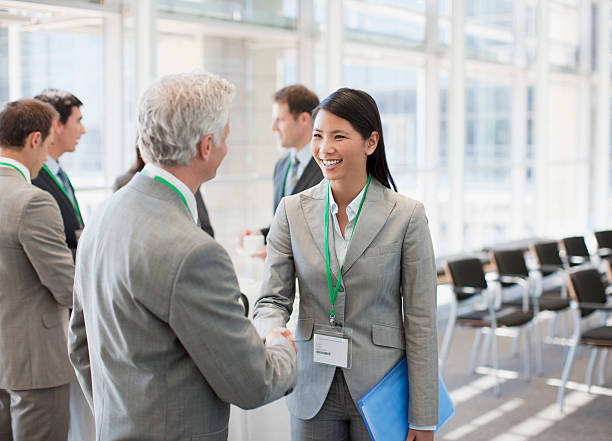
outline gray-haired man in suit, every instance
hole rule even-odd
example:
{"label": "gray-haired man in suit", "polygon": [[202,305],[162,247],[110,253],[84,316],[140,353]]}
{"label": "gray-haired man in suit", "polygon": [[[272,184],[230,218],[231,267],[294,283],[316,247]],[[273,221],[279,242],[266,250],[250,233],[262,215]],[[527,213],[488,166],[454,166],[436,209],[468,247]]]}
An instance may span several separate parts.
{"label": "gray-haired man in suit", "polygon": [[227,151],[230,106],[235,87],[217,76],[201,73],[166,76],[152,84],[141,99],[138,120],[138,145],[147,166],[123,188],[111,196],[87,225],[80,240],[74,291],[74,310],[70,325],[70,356],[85,394],[93,408],[98,440],[139,440],[156,441],[201,440],[219,441],[227,439],[230,402],[245,408],[253,408],[282,397],[293,388],[296,376],[296,350],[290,333],[276,329],[264,336],[265,346],[248,318],[244,317],[237,280],[228,253],[199,227],[194,193],[202,183],[213,178]]}
{"label": "gray-haired man in suit", "polygon": [[[273,212],[274,214],[283,196],[293,195],[312,187],[320,182],[323,178],[322,173],[311,153],[310,142],[312,138],[313,124],[311,113],[319,103],[317,95],[300,83],[280,88],[274,95],[273,114],[274,118],[272,130],[278,133],[280,145],[290,151],[275,163],[273,178],[274,191],[273,200]],[[266,237],[270,229],[268,225],[260,230],[252,230],[246,229],[240,232],[238,245],[243,246],[244,235],[262,235]],[[252,256],[266,259],[266,250],[265,246]]]}
{"label": "gray-haired man in suit", "polygon": [[48,148],[53,142],[53,125],[57,124],[58,114],[50,105],[36,100],[26,99],[8,103],[0,113],[0,232],[0,441],[67,441],[69,421],[69,383],[76,378],[68,360],[67,341],[68,310],[72,305],[72,292],[74,269],[72,255],[66,244],[61,214],[56,202],[50,194],[32,185],[30,180],[36,177],[47,156]]}

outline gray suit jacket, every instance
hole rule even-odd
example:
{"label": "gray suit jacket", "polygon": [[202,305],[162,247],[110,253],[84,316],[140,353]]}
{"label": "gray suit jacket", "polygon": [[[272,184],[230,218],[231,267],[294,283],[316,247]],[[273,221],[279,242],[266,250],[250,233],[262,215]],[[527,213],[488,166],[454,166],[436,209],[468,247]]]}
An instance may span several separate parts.
{"label": "gray suit jacket", "polygon": [[111,196],[85,228],[79,243],[74,294],[74,310],[70,325],[70,356],[87,399],[93,406],[98,440],[138,440],[157,441],[204,440],[219,441],[227,439],[229,402],[244,408],[255,407],[284,396],[296,380],[296,354],[289,342],[283,338],[265,347],[251,322],[244,316],[236,277],[228,253],[206,233],[197,226],[179,196],[164,184],[138,173],[126,186]]}
{"label": "gray suit jacket", "polygon": [[75,377],[68,359],[67,344],[68,309],[72,306],[72,291],[74,271],[72,255],[66,243],[61,215],[58,206],[50,194],[26,182],[16,170],[0,167],[0,265],[0,389],[26,390],[59,386],[73,381]]}
{"label": "gray suit jacket", "polygon": [[[436,322],[436,270],[431,240],[422,204],[402,196],[372,179],[344,264],[341,288],[335,306],[337,321],[352,330],[352,368],[344,370],[347,385],[355,402],[371,389],[402,357],[407,356],[410,387],[410,403],[409,422],[415,425],[428,426],[437,424],[437,395],[438,373]],[[298,380],[296,388],[287,400],[291,413],[298,418],[308,419],[317,414],[327,395],[335,371],[335,367],[313,363],[313,328],[315,324],[329,325],[330,301],[325,268],[324,225],[327,183],[324,181],[315,187],[281,201],[268,236],[267,257],[261,294],[254,309],[255,324],[260,332],[270,327],[285,325],[291,315],[297,277],[300,290],[299,313],[295,337],[298,347]],[[337,283],[339,267],[332,244],[330,251],[333,284]]]}

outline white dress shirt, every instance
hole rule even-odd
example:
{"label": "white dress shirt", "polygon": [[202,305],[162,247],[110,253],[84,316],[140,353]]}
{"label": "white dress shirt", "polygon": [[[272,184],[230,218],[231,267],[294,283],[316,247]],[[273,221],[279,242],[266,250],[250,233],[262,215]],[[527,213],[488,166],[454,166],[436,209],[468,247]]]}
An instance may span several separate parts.
{"label": "white dress shirt", "polygon": [[187,186],[182,181],[172,174],[165,170],[151,163],[147,163],[142,172],[152,178],[157,176],[166,180],[176,187],[185,199],[188,208],[196,224],[199,224],[199,221],[195,196]]}
{"label": "white dress shirt", "polygon": [[[27,183],[31,183],[31,177],[29,169],[23,164],[20,162],[13,159],[1,156],[0,157],[0,162],[2,162],[10,164],[14,166],[20,170],[26,178]],[[12,167],[5,165],[0,165],[0,167],[8,168],[12,168]]]}

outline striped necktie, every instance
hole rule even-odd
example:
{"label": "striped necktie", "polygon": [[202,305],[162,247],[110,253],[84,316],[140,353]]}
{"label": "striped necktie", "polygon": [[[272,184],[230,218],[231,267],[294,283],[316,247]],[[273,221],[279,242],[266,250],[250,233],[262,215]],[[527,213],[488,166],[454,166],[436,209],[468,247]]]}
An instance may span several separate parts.
{"label": "striped necktie", "polygon": [[75,197],[70,181],[68,177],[61,167],[58,170],[57,175],[59,179],[70,198],[73,205],[76,206],[76,201]]}
{"label": "striped necktie", "polygon": [[294,157],[292,163],[291,169],[289,171],[289,175],[287,179],[287,194],[292,194],[294,190],[298,180],[298,176],[299,160],[297,157]]}

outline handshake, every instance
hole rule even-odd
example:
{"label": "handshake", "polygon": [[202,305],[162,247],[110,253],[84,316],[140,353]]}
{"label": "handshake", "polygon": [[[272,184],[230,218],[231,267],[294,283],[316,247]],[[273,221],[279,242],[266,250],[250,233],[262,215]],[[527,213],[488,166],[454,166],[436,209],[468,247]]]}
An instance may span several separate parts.
{"label": "handshake", "polygon": [[262,339],[265,345],[272,345],[276,341],[281,338],[287,339],[292,345],[297,354],[298,349],[295,343],[293,333],[288,329],[284,327],[279,327],[275,328],[271,328],[265,331]]}

